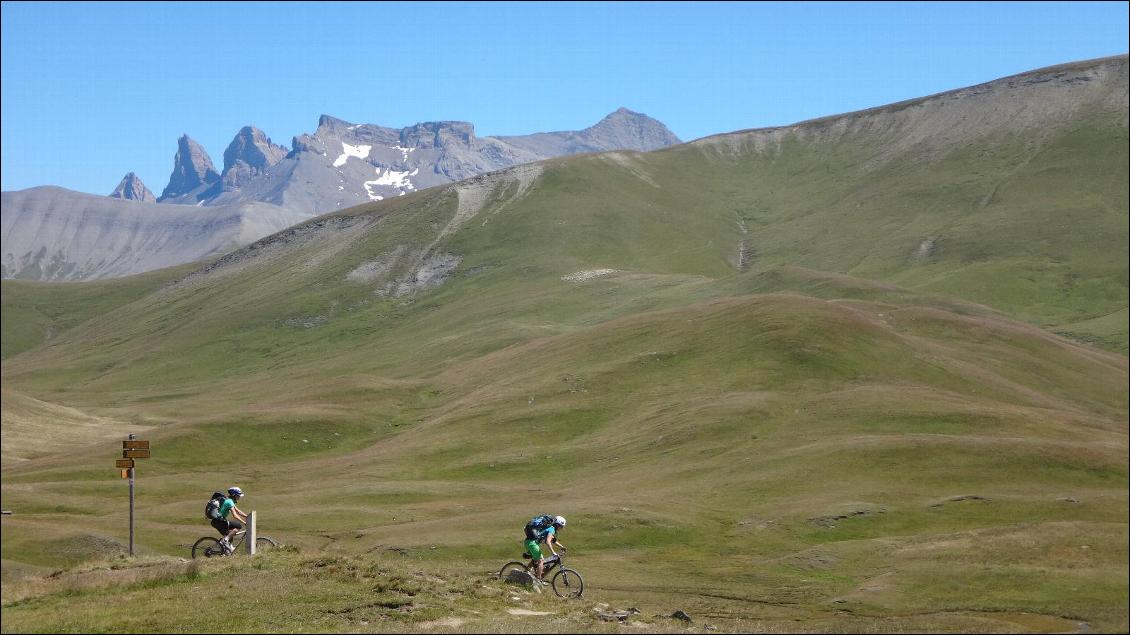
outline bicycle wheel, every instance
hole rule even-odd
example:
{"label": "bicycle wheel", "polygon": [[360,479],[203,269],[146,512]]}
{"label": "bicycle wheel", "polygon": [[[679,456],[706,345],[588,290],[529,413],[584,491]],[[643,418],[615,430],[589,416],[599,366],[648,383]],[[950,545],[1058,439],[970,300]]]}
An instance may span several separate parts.
{"label": "bicycle wheel", "polygon": [[511,571],[520,571],[529,573],[529,570],[523,562],[517,561],[511,561],[502,566],[499,572],[499,579],[505,581],[508,577]]}
{"label": "bicycle wheel", "polygon": [[551,580],[551,584],[554,591],[558,596],[566,598],[577,598],[582,596],[584,583],[582,577],[577,571],[567,568],[563,568],[554,574]]}
{"label": "bicycle wheel", "polygon": [[192,558],[200,557],[205,558],[217,557],[224,555],[223,550],[218,539],[210,537],[203,537],[196,541],[192,547]]}
{"label": "bicycle wheel", "polygon": [[255,544],[256,549],[256,553],[270,550],[278,547],[278,543],[270,537],[266,536],[257,536]]}

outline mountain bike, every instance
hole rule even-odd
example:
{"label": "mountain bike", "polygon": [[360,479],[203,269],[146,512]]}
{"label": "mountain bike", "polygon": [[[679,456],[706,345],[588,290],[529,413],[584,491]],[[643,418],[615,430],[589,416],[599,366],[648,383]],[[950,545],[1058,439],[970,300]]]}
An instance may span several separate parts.
{"label": "mountain bike", "polygon": [[[584,585],[583,579],[579,571],[563,566],[563,556],[566,550],[562,549],[561,553],[545,559],[542,581],[555,569],[549,583],[557,596],[567,598],[578,598],[582,596]],[[511,561],[502,566],[499,572],[499,579],[506,580],[511,571],[522,571],[535,578],[536,563],[517,561]],[[529,553],[522,553],[523,557],[530,559]]]}
{"label": "mountain bike", "polygon": [[[224,551],[219,539],[209,536],[198,539],[191,548],[192,558],[203,557],[203,558],[220,557],[227,555]],[[268,536],[258,535],[255,542],[256,552],[260,552],[279,547],[278,542]],[[231,555],[238,554],[245,538],[247,529],[243,529],[236,533],[233,538]]]}

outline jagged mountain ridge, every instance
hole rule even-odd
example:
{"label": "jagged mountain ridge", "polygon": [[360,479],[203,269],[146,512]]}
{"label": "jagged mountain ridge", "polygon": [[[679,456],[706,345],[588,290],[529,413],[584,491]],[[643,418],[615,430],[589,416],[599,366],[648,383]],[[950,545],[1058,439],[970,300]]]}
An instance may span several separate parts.
{"label": "jagged mountain ridge", "polygon": [[[197,152],[177,151],[175,169],[161,201],[207,206],[259,201],[301,212],[316,214],[408,193],[514,165],[570,154],[616,150],[650,151],[682,142],[660,122],[643,114],[621,108],[585,130],[502,137],[477,137],[473,124],[459,121],[424,122],[400,130],[372,124],[356,124],[323,114],[314,133],[295,136],[290,150],[274,144],[261,130],[249,125],[241,130],[224,154],[224,171],[208,181],[201,166],[211,165]],[[184,189],[184,173],[200,175],[191,188]]]}

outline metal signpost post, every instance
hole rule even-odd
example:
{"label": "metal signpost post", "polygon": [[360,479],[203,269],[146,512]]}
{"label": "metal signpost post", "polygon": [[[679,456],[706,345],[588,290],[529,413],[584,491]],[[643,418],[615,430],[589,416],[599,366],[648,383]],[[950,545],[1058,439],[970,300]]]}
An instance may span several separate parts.
{"label": "metal signpost post", "polygon": [[129,556],[134,556],[134,506],[135,464],[134,459],[144,459],[150,457],[149,440],[135,440],[135,434],[128,434],[128,440],[123,441],[122,459],[116,460],[116,467],[122,468],[122,478],[129,478]]}

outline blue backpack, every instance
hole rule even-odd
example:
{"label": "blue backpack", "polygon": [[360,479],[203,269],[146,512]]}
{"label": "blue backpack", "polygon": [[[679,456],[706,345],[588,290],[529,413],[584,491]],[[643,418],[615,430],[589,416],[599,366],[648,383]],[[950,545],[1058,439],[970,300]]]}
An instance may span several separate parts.
{"label": "blue backpack", "polygon": [[536,540],[540,541],[545,535],[547,529],[554,524],[555,517],[547,514],[542,514],[531,519],[525,526],[525,535],[528,540]]}

